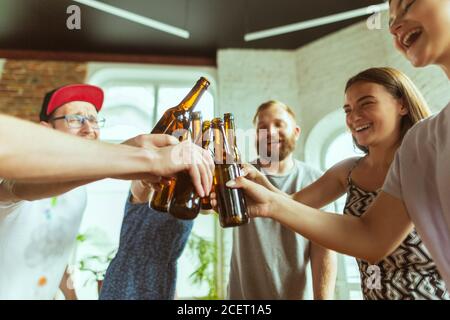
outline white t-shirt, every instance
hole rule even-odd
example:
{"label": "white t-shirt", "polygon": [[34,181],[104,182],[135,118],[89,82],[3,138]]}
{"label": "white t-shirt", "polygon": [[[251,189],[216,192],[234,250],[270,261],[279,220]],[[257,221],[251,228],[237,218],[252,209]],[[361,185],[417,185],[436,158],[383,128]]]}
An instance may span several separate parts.
{"label": "white t-shirt", "polygon": [[69,261],[70,256],[86,205],[86,191],[84,187],[80,187],[58,197],[34,201],[22,201],[14,203],[0,202],[0,299],[53,299],[57,293],[62,276]]}
{"label": "white t-shirt", "polygon": [[393,196],[403,200],[411,219],[424,243],[430,252],[446,284],[450,289],[450,104],[438,114],[422,121],[410,129],[396,155],[382,190]]}

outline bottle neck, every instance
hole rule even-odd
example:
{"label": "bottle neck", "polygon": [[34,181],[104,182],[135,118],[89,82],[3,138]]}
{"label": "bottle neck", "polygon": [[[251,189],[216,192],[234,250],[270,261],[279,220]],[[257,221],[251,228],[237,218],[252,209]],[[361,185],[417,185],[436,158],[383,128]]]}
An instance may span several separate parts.
{"label": "bottle neck", "polygon": [[191,121],[192,140],[195,144],[201,145],[202,132],[201,121],[200,119],[195,119]]}
{"label": "bottle neck", "polygon": [[226,137],[228,141],[229,145],[230,148],[234,158],[234,161],[238,163],[241,161],[241,157],[240,152],[237,147],[236,137],[234,119],[230,118],[232,119],[226,119],[225,124],[225,129]]}
{"label": "bottle neck", "polygon": [[227,140],[223,124],[219,126],[214,128],[214,148],[215,160],[217,164],[229,164],[234,163],[235,159],[234,160],[233,152]]}
{"label": "bottle neck", "polygon": [[188,112],[194,111],[193,110],[205,91],[208,87],[208,84],[203,81],[200,80],[191,90],[181,102],[179,103],[178,108]]}
{"label": "bottle neck", "polygon": [[211,138],[211,130],[208,126],[206,129],[205,127],[203,131],[202,132],[202,148],[204,149],[208,149],[210,144]]}

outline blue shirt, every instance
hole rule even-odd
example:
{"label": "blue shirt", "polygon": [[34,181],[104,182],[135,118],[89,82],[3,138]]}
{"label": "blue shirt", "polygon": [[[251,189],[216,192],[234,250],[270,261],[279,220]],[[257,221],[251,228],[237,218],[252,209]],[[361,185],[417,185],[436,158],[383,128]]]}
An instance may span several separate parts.
{"label": "blue shirt", "polygon": [[129,195],[125,208],[125,214],[121,231],[119,247],[116,257],[112,261],[107,270],[100,295],[101,300],[121,299],[140,300],[166,300],[173,299],[175,294],[177,261],[185,247],[193,225],[193,221],[180,220],[167,213],[159,212],[149,208],[148,203],[140,204],[131,204]]}

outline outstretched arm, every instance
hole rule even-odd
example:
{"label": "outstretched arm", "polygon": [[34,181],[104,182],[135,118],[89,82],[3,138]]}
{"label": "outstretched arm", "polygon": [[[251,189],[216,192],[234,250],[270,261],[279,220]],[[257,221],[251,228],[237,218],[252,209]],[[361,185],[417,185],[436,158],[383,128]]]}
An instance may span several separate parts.
{"label": "outstretched arm", "polygon": [[[210,155],[204,150],[188,142],[164,147],[140,148],[123,145],[116,145],[94,141],[89,141],[58,132],[53,131],[25,121],[6,116],[0,115],[0,177],[8,179],[25,180],[31,182],[53,182],[86,180],[129,175],[135,178],[147,178],[151,176],[170,176],[180,171],[188,171],[191,176],[194,185],[201,196],[209,192],[211,184],[214,164]],[[175,138],[169,136],[157,135],[157,140],[165,140],[169,139],[176,143]]]}
{"label": "outstretched arm", "polygon": [[236,181],[230,181],[227,185],[234,188],[242,188],[246,194],[249,214],[254,217],[268,217],[277,221],[314,242],[324,247],[374,263],[388,255],[399,246],[413,227],[405,207],[402,201],[384,192],[380,193],[362,218],[327,213],[317,210],[285,197],[281,197],[277,194],[261,186],[240,176]]}
{"label": "outstretched arm", "polygon": [[[86,180],[49,182],[31,182],[11,180],[5,180],[0,183],[0,201],[13,201],[26,200],[31,201],[60,195],[80,186],[96,181],[96,179],[84,179]],[[157,135],[140,135],[121,143],[124,145],[150,149],[156,147],[164,147],[170,145],[170,140],[161,139],[161,137]],[[161,177],[149,175],[148,181],[150,182],[159,181]],[[125,176],[118,176],[112,178],[128,178]]]}

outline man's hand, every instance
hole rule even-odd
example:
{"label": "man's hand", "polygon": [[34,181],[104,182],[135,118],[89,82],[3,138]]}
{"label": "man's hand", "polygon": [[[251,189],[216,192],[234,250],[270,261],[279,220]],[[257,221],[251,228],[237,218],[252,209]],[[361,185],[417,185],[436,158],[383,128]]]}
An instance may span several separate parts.
{"label": "man's hand", "polygon": [[[148,149],[155,150],[155,148],[159,148],[178,144],[179,142],[177,139],[169,135],[159,134],[142,134],[125,141],[120,144],[125,145],[136,147]],[[152,185],[156,189],[164,179],[160,176],[152,174],[146,173],[145,175],[141,174],[123,175],[114,177],[114,178],[126,180],[144,180]]]}
{"label": "man's hand", "polygon": [[157,183],[167,181],[164,179],[160,177],[166,178],[171,177],[181,171],[188,171],[198,194],[202,197],[206,196],[210,191],[212,183],[214,167],[213,160],[210,153],[189,141],[185,141],[181,143],[173,136],[161,134],[150,134],[148,135],[141,135],[126,141],[122,144],[149,149],[155,151],[155,155],[151,172],[151,176],[145,178],[146,181],[150,183],[156,188]]}
{"label": "man's hand", "polygon": [[190,174],[193,185],[194,185],[199,196],[203,197],[209,194],[213,180],[214,162],[209,152],[196,145],[190,141],[185,141],[176,145],[158,149],[152,170],[152,174],[157,174],[163,177],[170,177],[181,171],[186,171]]}

